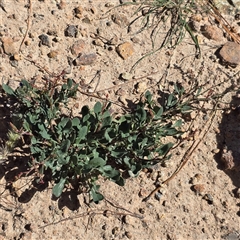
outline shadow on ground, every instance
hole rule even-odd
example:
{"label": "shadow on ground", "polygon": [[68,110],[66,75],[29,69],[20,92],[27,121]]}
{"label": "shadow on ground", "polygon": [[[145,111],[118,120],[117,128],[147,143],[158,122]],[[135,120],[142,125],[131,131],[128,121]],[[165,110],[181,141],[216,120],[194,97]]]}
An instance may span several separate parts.
{"label": "shadow on ground", "polygon": [[237,189],[240,188],[240,98],[234,97],[231,102],[231,111],[223,114],[222,120],[219,126],[220,133],[217,136],[218,147],[220,151],[215,157],[218,164],[218,168],[223,170],[231,179],[233,183],[236,187],[233,191],[234,194],[236,194]]}

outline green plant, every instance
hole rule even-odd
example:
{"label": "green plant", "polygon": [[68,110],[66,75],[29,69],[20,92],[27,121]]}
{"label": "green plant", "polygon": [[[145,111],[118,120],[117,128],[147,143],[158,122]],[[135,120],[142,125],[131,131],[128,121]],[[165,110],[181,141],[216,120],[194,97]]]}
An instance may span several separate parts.
{"label": "green plant", "polygon": [[[137,10],[132,14],[137,17],[129,24],[129,32],[133,24],[134,24],[140,19],[142,27],[136,32],[139,33],[147,29],[151,29],[152,50],[140,59],[133,67],[134,68],[138,62],[142,60],[143,58],[152,54],[158,51],[164,47],[175,47],[184,39],[186,32],[188,32],[195,45],[196,49],[196,55],[199,59],[200,55],[200,48],[197,37],[194,34],[189,25],[188,20],[191,14],[195,13],[198,8],[194,0],[184,1],[186,0],[144,0],[146,1],[134,2],[127,2],[120,5],[121,6],[134,5],[138,6]],[[162,42],[155,46],[156,39],[159,39],[160,35],[164,34]]]}
{"label": "green plant", "polygon": [[70,184],[85,188],[95,202],[100,201],[104,197],[100,194],[97,182],[100,175],[123,187],[126,177],[135,177],[144,168],[149,167],[169,158],[169,152],[174,144],[165,138],[169,136],[178,138],[182,133],[180,129],[182,122],[181,118],[177,119],[177,115],[190,110],[189,102],[183,102],[182,98],[184,90],[176,86],[174,92],[165,97],[161,107],[153,100],[151,93],[147,91],[141,100],[137,103],[135,108],[132,112],[119,116],[111,114],[111,104],[107,102],[103,103],[97,102],[91,110],[88,106],[83,106],[79,116],[67,116],[62,113],[62,108],[68,108],[68,99],[75,96],[78,86],[69,78],[67,83],[58,88],[50,82],[48,86],[43,89],[38,88],[24,80],[15,91],[7,85],[2,86],[7,96],[15,106],[12,116],[13,127],[9,135],[13,136],[11,150],[18,141],[19,146],[28,144],[31,155],[28,162],[30,169],[35,171],[37,181],[41,183],[45,175],[50,174],[50,179],[54,182],[53,193],[56,197],[60,196],[65,187]]}

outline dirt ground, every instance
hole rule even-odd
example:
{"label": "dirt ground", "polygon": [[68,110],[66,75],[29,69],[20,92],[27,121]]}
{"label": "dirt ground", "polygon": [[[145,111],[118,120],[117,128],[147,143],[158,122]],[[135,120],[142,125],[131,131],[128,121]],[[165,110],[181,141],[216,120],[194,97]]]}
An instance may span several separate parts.
{"label": "dirt ground", "polygon": [[[226,169],[220,158],[226,145],[231,152],[237,167],[240,153],[240,132],[239,109],[224,111],[220,109],[238,105],[239,98],[235,97],[236,93],[229,93],[224,96],[214,119],[209,127],[206,135],[185,166],[165,187],[157,200],[154,196],[146,202],[142,201],[155,187],[156,182],[165,180],[174,172],[182,157],[194,140],[190,139],[172,153],[173,155],[166,167],[159,167],[147,172],[141,172],[137,178],[127,180],[125,187],[120,187],[113,183],[102,179],[100,183],[102,192],[107,199],[98,204],[86,203],[87,196],[77,195],[72,192],[64,192],[60,199],[52,199],[51,185],[42,189],[32,188],[27,178],[14,182],[15,193],[11,194],[6,188],[9,177],[4,164],[0,165],[0,225],[0,239],[47,239],[106,239],[179,240],[186,239],[190,240],[223,239],[231,240],[240,239],[240,180],[238,170]],[[142,26],[141,19],[128,28],[129,23],[137,17],[132,15],[137,6],[128,6],[112,9],[120,3],[116,0],[88,1],[31,0],[0,0],[0,36],[1,40],[0,51],[0,79],[14,87],[18,86],[20,80],[25,79],[38,83],[47,79],[53,75],[60,75],[64,78],[71,78],[81,85],[83,91],[89,94],[96,94],[103,99],[107,95],[110,100],[125,106],[131,101],[135,102],[146,89],[157,95],[161,89],[167,89],[174,83],[178,83],[188,89],[195,80],[214,93],[222,93],[231,86],[239,86],[239,67],[233,68],[222,63],[218,56],[218,51],[228,40],[225,34],[215,40],[209,39],[200,31],[196,31],[202,52],[200,59],[195,57],[195,47],[189,35],[174,49],[165,48],[145,58],[136,65],[137,61],[152,50],[152,43],[150,38],[151,28],[138,33]],[[193,125],[194,130],[200,130],[209,123],[210,113],[207,111],[199,113]],[[92,105],[99,99],[82,94],[78,96],[78,104],[74,104],[74,109],[77,113],[83,104]],[[160,45],[168,29],[163,25],[155,40],[155,46]],[[198,22],[199,26],[214,23],[203,13]],[[226,17],[240,32],[240,27],[232,14]],[[2,106],[1,121],[2,128],[7,128]],[[211,103],[206,103],[206,107],[212,107]],[[115,111],[119,111],[120,107],[116,105]]]}

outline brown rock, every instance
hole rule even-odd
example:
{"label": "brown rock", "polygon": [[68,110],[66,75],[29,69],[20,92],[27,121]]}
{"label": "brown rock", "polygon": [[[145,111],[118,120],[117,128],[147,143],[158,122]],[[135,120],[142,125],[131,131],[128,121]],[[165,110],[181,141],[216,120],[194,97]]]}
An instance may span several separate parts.
{"label": "brown rock", "polygon": [[17,54],[17,52],[14,41],[11,37],[2,37],[1,40],[3,44],[3,48],[5,53],[9,55],[14,55],[16,52]]}
{"label": "brown rock", "polygon": [[232,169],[235,167],[234,159],[232,153],[232,151],[231,150],[227,151],[227,149],[224,149],[222,154],[221,159],[225,166],[225,170]]}
{"label": "brown rock", "polygon": [[232,42],[227,42],[221,49],[219,53],[223,61],[227,62],[230,66],[231,65],[237,66],[236,65],[240,64],[240,45],[236,43]]}
{"label": "brown rock", "polygon": [[129,42],[125,42],[125,43],[118,45],[116,49],[117,53],[125,60],[131,56],[131,54],[132,56],[134,52],[133,45]]}
{"label": "brown rock", "polygon": [[124,27],[128,25],[129,23],[128,19],[125,15],[121,14],[116,14],[118,13],[114,14],[111,16],[113,22],[122,27]]}
{"label": "brown rock", "polygon": [[96,61],[97,57],[96,53],[91,53],[89,54],[83,54],[75,60],[75,65],[79,66],[82,65],[90,65],[94,63]]}
{"label": "brown rock", "polygon": [[204,192],[205,188],[206,187],[202,184],[195,184],[193,187],[193,191],[197,193],[198,194],[202,194]]}
{"label": "brown rock", "polygon": [[73,55],[77,55],[83,52],[86,47],[86,45],[84,41],[83,40],[79,40],[77,41],[73,44],[71,48],[71,52]]}
{"label": "brown rock", "polygon": [[221,29],[216,26],[206,25],[204,25],[202,31],[203,35],[208,38],[216,41],[221,41],[223,38],[223,33]]}
{"label": "brown rock", "polygon": [[53,50],[49,52],[48,55],[49,58],[56,58],[59,53],[58,51],[54,50]]}

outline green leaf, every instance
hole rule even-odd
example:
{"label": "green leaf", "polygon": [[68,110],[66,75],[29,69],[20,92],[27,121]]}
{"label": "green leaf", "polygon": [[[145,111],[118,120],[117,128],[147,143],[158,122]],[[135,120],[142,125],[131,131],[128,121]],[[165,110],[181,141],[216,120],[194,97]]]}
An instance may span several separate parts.
{"label": "green leaf", "polygon": [[152,94],[148,91],[146,91],[145,96],[146,99],[148,104],[151,106],[152,104]]}
{"label": "green leaf", "polygon": [[107,162],[103,159],[99,157],[97,157],[92,159],[88,162],[87,167],[87,169],[91,169],[101,167],[105,165],[106,163]]}
{"label": "green leaf", "polygon": [[161,117],[163,113],[163,107],[161,106],[162,107],[157,107],[157,105],[154,109],[155,114],[154,119],[158,120],[160,117],[161,119]]}
{"label": "green leaf", "polygon": [[5,92],[10,95],[15,95],[15,93],[13,89],[8,85],[4,84],[2,84],[2,87]]}
{"label": "green leaf", "polygon": [[62,193],[66,180],[65,178],[61,178],[59,182],[53,187],[52,192],[55,197],[59,197]]}
{"label": "green leaf", "polygon": [[73,83],[72,79],[68,79],[67,82],[68,89],[72,89],[71,88],[73,84]]}
{"label": "green leaf", "polygon": [[61,145],[61,151],[64,153],[66,153],[68,150],[71,144],[71,143],[68,139],[64,141],[63,141]]}
{"label": "green leaf", "polygon": [[171,94],[168,96],[167,105],[168,107],[172,106],[173,96],[173,94]]}
{"label": "green leaf", "polygon": [[172,127],[176,128],[174,127],[181,127],[182,125],[182,119],[177,120],[172,126]]}
{"label": "green leaf", "polygon": [[168,143],[163,145],[157,149],[156,148],[156,152],[158,152],[159,156],[163,156],[168,153],[168,151],[172,148],[174,144],[172,143]]}
{"label": "green leaf", "polygon": [[99,186],[99,185],[94,186],[96,185],[94,185],[91,189],[90,193],[91,193],[92,198],[95,203],[97,203],[105,198],[103,196],[102,194],[98,192]]}
{"label": "green leaf", "polygon": [[42,137],[43,138],[48,140],[52,138],[51,137],[46,130],[44,125],[39,123],[38,125],[37,125],[40,131],[39,132],[39,133]]}
{"label": "green leaf", "polygon": [[80,128],[78,134],[78,138],[81,140],[85,139],[86,136],[88,131],[88,127],[86,126],[84,126]]}
{"label": "green leaf", "polygon": [[80,125],[80,121],[79,118],[76,117],[72,119],[72,124],[73,128],[74,126],[78,127]]}
{"label": "green leaf", "polygon": [[96,113],[97,114],[101,112],[102,106],[100,102],[97,102],[94,106],[94,113]]}

